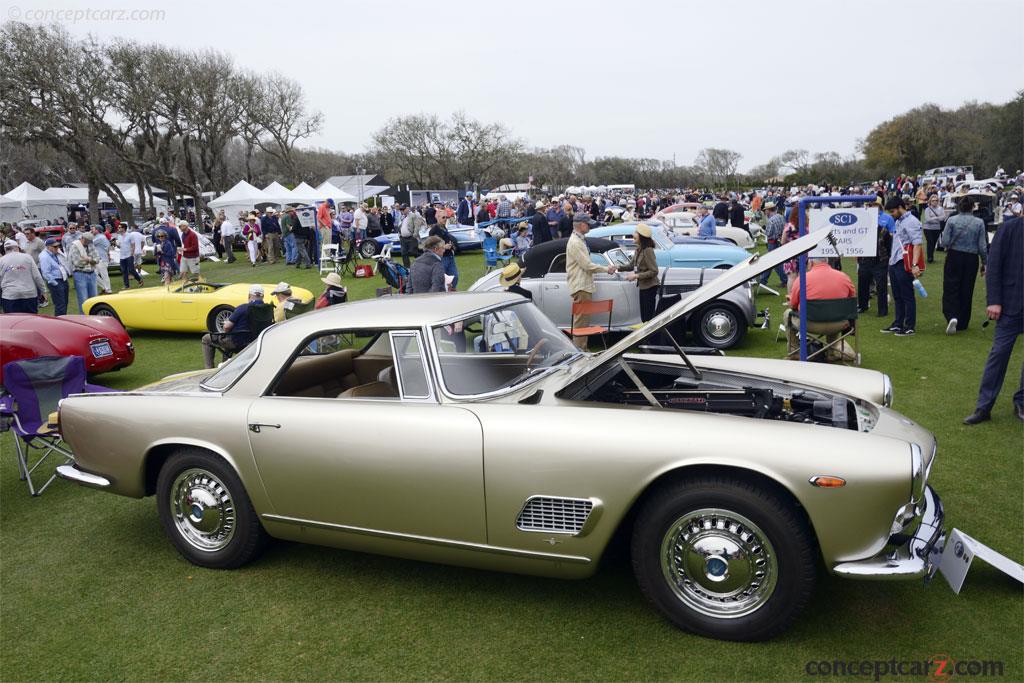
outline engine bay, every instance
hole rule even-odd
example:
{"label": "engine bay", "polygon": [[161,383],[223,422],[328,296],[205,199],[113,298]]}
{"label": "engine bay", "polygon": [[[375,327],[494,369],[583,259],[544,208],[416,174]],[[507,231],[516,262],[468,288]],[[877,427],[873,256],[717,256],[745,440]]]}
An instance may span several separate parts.
{"label": "engine bay", "polygon": [[752,418],[821,425],[858,431],[870,431],[877,419],[870,408],[844,396],[774,380],[713,370],[693,370],[683,366],[621,359],[566,388],[560,395],[566,399],[651,407],[693,412],[725,414]]}

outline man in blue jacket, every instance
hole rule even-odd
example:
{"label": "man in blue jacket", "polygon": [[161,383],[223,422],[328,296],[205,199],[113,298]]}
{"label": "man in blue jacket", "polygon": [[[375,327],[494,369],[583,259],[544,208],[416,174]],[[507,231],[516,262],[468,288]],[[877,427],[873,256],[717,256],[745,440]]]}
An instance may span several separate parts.
{"label": "man in blue jacket", "polygon": [[468,191],[465,196],[460,202],[458,207],[456,216],[458,224],[472,226],[474,223],[474,214],[472,205],[473,193]]}
{"label": "man in blue jacket", "polygon": [[[991,412],[1002,386],[1016,340],[1024,331],[1024,218],[1015,218],[1004,222],[998,229],[990,246],[988,260],[986,266],[987,314],[989,318],[996,321],[996,328],[991,349],[985,365],[975,412],[963,420],[964,424],[974,425],[991,419]],[[1013,396],[1016,417],[1024,422],[1024,366],[1022,366],[1020,386]]]}

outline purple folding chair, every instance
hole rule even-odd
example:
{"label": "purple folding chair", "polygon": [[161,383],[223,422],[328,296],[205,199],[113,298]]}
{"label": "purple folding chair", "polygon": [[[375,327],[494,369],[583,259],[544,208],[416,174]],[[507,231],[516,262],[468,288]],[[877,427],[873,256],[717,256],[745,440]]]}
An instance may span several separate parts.
{"label": "purple folding chair", "polygon": [[59,402],[71,394],[82,393],[87,390],[85,364],[81,356],[44,356],[32,360],[12,361],[3,365],[3,383],[8,393],[0,399],[0,414],[11,416],[21,480],[26,480],[32,496],[39,496],[54,481],[56,472],[37,490],[31,476],[52,453],[62,457],[68,462],[73,456],[56,430],[56,425],[49,424],[49,416],[58,409]]}

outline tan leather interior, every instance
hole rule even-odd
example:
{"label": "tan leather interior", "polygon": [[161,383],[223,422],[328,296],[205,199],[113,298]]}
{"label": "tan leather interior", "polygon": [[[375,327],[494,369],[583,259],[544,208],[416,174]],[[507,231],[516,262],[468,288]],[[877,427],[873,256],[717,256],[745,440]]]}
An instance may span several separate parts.
{"label": "tan leather interior", "polygon": [[337,398],[396,398],[396,393],[390,384],[384,382],[376,381],[345,390],[338,395]]}
{"label": "tan leather interior", "polygon": [[378,376],[382,371],[392,365],[392,359],[388,357],[376,357],[358,356],[358,350],[346,349],[329,354],[316,356],[301,356],[295,360],[278,383],[274,393],[279,396],[318,397],[338,397],[347,390],[377,382]]}

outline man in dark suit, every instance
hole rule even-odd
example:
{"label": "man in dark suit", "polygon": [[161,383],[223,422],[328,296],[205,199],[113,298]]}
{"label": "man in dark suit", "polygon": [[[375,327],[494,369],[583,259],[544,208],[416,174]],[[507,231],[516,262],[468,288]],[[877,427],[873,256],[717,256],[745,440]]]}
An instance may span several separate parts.
{"label": "man in dark suit", "polygon": [[473,225],[474,214],[472,204],[473,196],[473,192],[467,192],[460,202],[458,206],[456,217],[459,225]]}
{"label": "man in dark suit", "polygon": [[[1018,217],[1004,222],[998,230],[989,248],[989,255],[986,268],[987,316],[997,322],[992,347],[985,365],[975,412],[963,420],[964,424],[974,425],[991,419],[991,410],[1001,389],[1016,340],[1024,331],[1024,219]],[[1013,398],[1016,416],[1024,421],[1024,367],[1022,367],[1020,385]]]}

